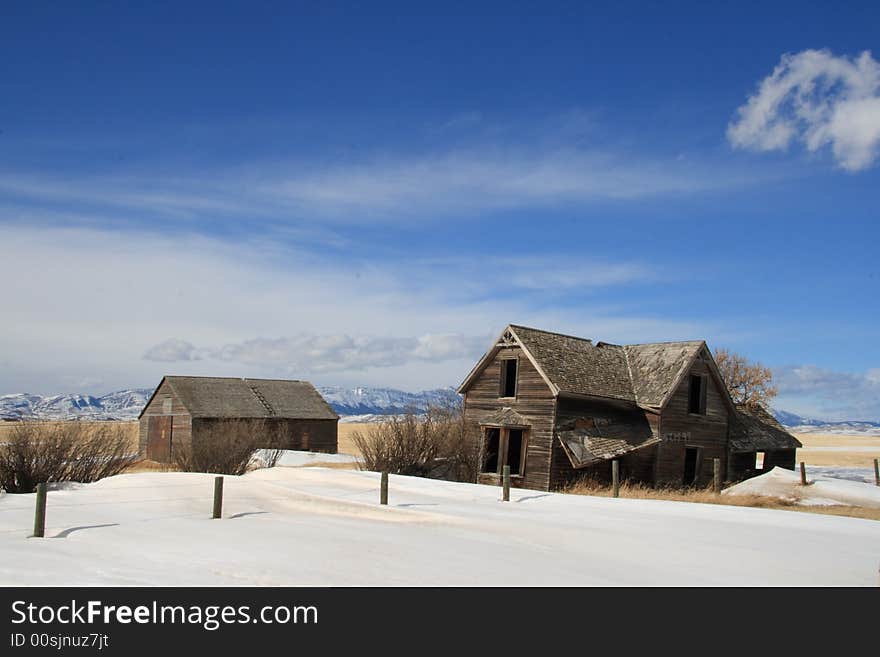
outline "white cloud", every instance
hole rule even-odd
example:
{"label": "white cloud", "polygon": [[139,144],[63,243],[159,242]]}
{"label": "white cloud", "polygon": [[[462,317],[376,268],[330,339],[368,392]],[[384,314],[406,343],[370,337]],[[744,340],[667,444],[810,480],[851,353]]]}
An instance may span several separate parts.
{"label": "white cloud", "polygon": [[737,112],[738,116],[728,127],[727,136],[733,147],[763,151],[784,150],[795,140],[800,140],[811,153],[829,145],[836,161],[845,170],[858,171],[869,167],[876,159],[880,150],[880,65],[867,50],[855,59],[833,55],[829,50],[806,50],[796,54],[785,54],[770,76],[761,81],[758,89]]}
{"label": "white cloud", "polygon": [[169,339],[149,349],[143,357],[147,360],[170,362],[210,359],[260,366],[292,373],[301,372],[316,373],[361,371],[371,368],[387,368],[428,361],[437,363],[452,360],[475,360],[483,353],[490,339],[489,335],[467,336],[460,334],[429,334],[418,337],[392,337],[302,334],[297,336],[278,338],[259,338],[225,345],[221,347],[196,349],[191,343],[178,339]]}
{"label": "white cloud", "polygon": [[183,340],[174,338],[170,338],[148,349],[143,356],[144,359],[157,362],[173,362],[198,360],[203,357],[192,344]]}
{"label": "white cloud", "polygon": [[865,372],[841,372],[810,365],[780,367],[774,370],[774,377],[779,389],[779,398],[773,403],[776,407],[823,419],[840,420],[880,420],[880,368],[869,369]]}
{"label": "white cloud", "polygon": [[[492,282],[477,281],[473,290],[464,284],[473,272],[452,266],[393,258],[329,259],[295,247],[281,248],[277,242],[241,240],[233,243],[193,235],[64,228],[37,228],[0,224],[0,280],[8,282],[3,289],[3,320],[0,324],[0,393],[29,391],[34,393],[93,392],[154,384],[165,373],[237,376],[299,376],[297,368],[310,368],[317,383],[388,386],[415,389],[458,384],[491,337],[511,321],[615,341],[688,338],[709,333],[693,322],[659,319],[619,307],[605,310],[583,303],[571,308],[563,297],[549,301],[544,294],[505,283],[502,295]],[[532,282],[562,259],[551,254],[524,267]],[[100,381],[92,389],[77,388],[77,381]],[[611,278],[633,280],[622,273]]]}

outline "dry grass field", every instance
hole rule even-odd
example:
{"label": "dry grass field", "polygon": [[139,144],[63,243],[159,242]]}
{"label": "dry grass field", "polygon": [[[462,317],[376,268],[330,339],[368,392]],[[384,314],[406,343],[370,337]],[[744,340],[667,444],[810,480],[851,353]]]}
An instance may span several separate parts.
{"label": "dry grass field", "polygon": [[797,461],[804,461],[807,465],[824,466],[838,466],[871,468],[875,458],[880,458],[880,436],[815,434],[809,433],[795,435],[801,441],[804,447],[797,452]]}

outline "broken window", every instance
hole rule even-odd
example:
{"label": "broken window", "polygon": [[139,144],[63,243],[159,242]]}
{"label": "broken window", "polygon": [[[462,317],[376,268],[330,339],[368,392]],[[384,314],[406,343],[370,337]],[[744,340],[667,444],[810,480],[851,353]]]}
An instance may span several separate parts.
{"label": "broken window", "polygon": [[688,412],[694,414],[705,414],[706,410],[706,384],[705,377],[698,375],[691,375],[690,378],[688,396]]}
{"label": "broken window", "polygon": [[755,453],[755,470],[763,470],[764,468],[765,456],[765,452],[760,451]]}
{"label": "broken window", "polygon": [[505,465],[510,465],[511,475],[520,476],[524,475],[526,446],[526,431],[522,429],[514,429],[490,427],[485,427],[484,432],[483,463],[482,472],[492,474],[501,474]]}
{"label": "broken window", "polygon": [[490,473],[496,473],[499,469],[500,431],[499,428],[486,428],[485,433],[483,467],[483,472]]}
{"label": "broken window", "polygon": [[501,397],[515,397],[517,384],[517,369],[518,362],[515,358],[501,360]]}

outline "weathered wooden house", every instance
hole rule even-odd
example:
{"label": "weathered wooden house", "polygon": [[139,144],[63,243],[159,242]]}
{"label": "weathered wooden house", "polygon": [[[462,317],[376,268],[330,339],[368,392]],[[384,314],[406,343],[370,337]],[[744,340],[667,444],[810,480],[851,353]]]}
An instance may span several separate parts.
{"label": "weathered wooden house", "polygon": [[139,453],[145,458],[161,462],[173,461],[175,447],[195,441],[208,440],[221,423],[233,421],[252,422],[255,427],[272,427],[272,435],[283,437],[281,448],[336,453],[338,416],[311,383],[303,381],[181,376],[165,376],[139,416]]}
{"label": "weathered wooden house", "polygon": [[504,465],[510,465],[513,486],[552,491],[587,473],[600,480],[610,479],[611,461],[618,459],[622,478],[655,484],[691,486],[707,484],[713,477],[713,459],[718,458],[729,482],[757,474],[757,461],[763,456],[763,469],[779,466],[794,469],[796,449],[802,445],[763,409],[738,408],[733,404],[705,341],[621,345],[599,342],[510,324],[460,385],[466,420],[481,427],[482,483],[497,483]]}

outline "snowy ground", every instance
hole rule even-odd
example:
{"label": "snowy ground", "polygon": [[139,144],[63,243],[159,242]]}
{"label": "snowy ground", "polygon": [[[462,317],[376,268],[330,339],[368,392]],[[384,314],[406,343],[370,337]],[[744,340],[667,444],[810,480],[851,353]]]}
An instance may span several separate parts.
{"label": "snowy ground", "polygon": [[46,539],[30,539],[35,495],[6,495],[0,498],[0,584],[53,585],[763,585],[877,585],[880,562],[880,522],[816,514],[650,500],[615,499],[513,490],[511,503],[499,502],[499,488],[391,476],[391,506],[378,506],[379,480],[375,473],[323,468],[280,467],[225,479],[224,519],[210,520],[213,476],[187,473],[144,473],[119,476],[49,492]]}
{"label": "snowy ground", "polygon": [[772,497],[795,502],[801,505],[819,506],[846,505],[874,508],[880,508],[880,487],[869,483],[844,479],[819,473],[817,468],[811,468],[807,476],[808,486],[802,486],[799,472],[776,467],[768,473],[746,480],[723,491],[724,495],[752,494]]}
{"label": "snowy ground", "polygon": [[807,465],[806,468],[808,481],[818,477],[841,479],[853,481],[858,481],[866,483],[874,483],[875,477],[873,469],[868,468],[837,466],[815,466]]}

